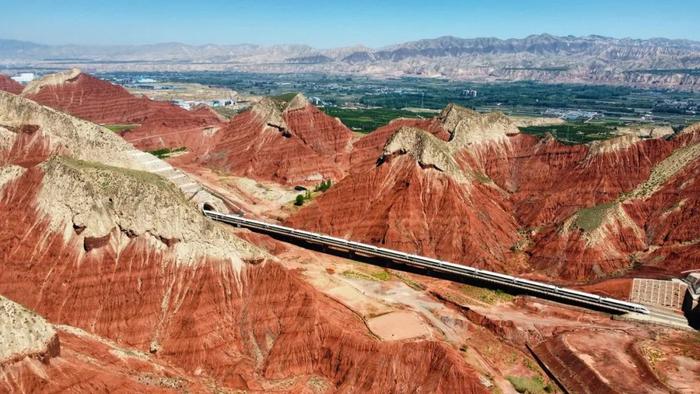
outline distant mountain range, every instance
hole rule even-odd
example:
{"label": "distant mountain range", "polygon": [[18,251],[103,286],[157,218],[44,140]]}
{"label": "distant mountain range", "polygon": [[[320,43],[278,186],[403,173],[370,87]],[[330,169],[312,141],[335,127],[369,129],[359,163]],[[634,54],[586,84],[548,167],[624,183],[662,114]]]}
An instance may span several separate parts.
{"label": "distant mountain range", "polygon": [[304,45],[285,45],[263,46],[249,44],[196,46],[178,43],[119,46],[90,46],[70,45],[52,46],[13,40],[0,40],[0,66],[17,68],[22,66],[57,68],[75,66],[92,71],[139,71],[170,70],[174,71],[225,70],[268,72],[307,72],[364,74],[380,77],[420,76],[482,81],[535,80],[554,83],[561,82],[613,84],[650,87],[654,86],[688,90],[700,89],[700,42],[686,40],[613,38],[600,36],[564,37],[541,34],[519,39],[480,38],[466,39],[449,36],[403,43],[376,49],[361,46],[329,49],[317,49]]}

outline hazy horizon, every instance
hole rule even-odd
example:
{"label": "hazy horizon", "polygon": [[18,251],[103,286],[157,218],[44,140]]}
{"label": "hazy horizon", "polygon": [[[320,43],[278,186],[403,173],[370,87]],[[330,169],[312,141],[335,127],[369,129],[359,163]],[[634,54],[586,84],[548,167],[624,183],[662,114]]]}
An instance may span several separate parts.
{"label": "hazy horizon", "polygon": [[531,36],[537,36],[548,35],[563,38],[568,36],[573,37],[580,38],[592,36],[596,36],[613,39],[647,40],[662,39],[666,39],[676,41],[685,41],[700,42],[700,39],[696,40],[684,38],[672,38],[659,36],[642,38],[638,37],[620,37],[606,36],[597,34],[577,35],[557,35],[546,32],[534,33],[519,37],[504,37],[482,36],[465,37],[450,35],[445,35],[434,37],[425,37],[417,39],[391,43],[381,46],[370,46],[360,42],[350,45],[331,47],[318,47],[302,42],[283,42],[268,44],[258,44],[250,42],[206,43],[195,43],[179,41],[163,41],[147,43],[123,44],[81,44],[72,42],[51,44],[44,42],[3,37],[0,37],[0,40],[9,41],[13,41],[58,47],[70,46],[85,47],[118,47],[164,45],[171,44],[178,44],[190,46],[240,46],[247,45],[265,47],[292,45],[306,46],[320,50],[356,47],[360,46],[372,49],[380,49],[393,46],[393,45],[424,40],[435,40],[448,37],[460,39],[486,39],[493,38],[503,40],[513,39],[518,40],[524,39]]}
{"label": "hazy horizon", "polygon": [[146,45],[164,43],[181,43],[191,45],[232,45],[243,44],[264,45],[299,44],[321,49],[362,45],[374,48],[410,41],[448,36],[464,38],[493,37],[502,39],[519,38],[545,33],[558,36],[576,36],[599,35],[608,37],[641,39],[662,38],[700,41],[700,30],[694,27],[700,11],[700,3],[672,0],[660,4],[654,1],[620,1],[613,4],[600,0],[580,1],[533,1],[526,3],[508,0],[493,4],[489,2],[444,0],[440,7],[415,0],[381,2],[361,0],[349,3],[320,3],[302,0],[293,3],[261,2],[225,2],[217,0],[198,5],[191,2],[155,0],[144,3],[133,1],[118,1],[105,4],[87,0],[73,0],[60,3],[40,0],[30,2],[0,0],[0,7],[8,17],[0,27],[0,38],[52,45]]}

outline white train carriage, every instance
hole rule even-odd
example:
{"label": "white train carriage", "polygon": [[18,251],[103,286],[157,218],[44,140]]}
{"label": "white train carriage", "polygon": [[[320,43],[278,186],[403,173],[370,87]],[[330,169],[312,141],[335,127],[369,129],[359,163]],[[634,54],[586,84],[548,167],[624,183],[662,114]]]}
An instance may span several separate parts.
{"label": "white train carriage", "polygon": [[536,291],[546,295],[554,295],[618,310],[649,314],[650,312],[647,308],[641,305],[571,289],[563,288],[553,285],[515,277],[508,275],[444,261],[432,258],[415,255],[339,238],[286,227],[268,223],[235,215],[227,215],[202,208],[203,215],[213,219],[236,225],[241,225],[282,234],[301,238],[307,240],[329,245],[341,246],[354,250],[367,252],[372,254],[410,263],[429,268],[466,275],[507,285],[511,285]]}

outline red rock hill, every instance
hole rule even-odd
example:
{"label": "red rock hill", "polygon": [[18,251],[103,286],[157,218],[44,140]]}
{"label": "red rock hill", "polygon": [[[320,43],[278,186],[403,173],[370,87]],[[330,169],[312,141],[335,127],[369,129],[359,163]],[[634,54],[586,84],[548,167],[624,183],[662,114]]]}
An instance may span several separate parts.
{"label": "red rock hill", "polygon": [[307,102],[300,94],[288,102],[266,98],[255,105],[249,110],[235,116],[216,135],[216,143],[197,159],[200,164],[233,174],[276,181],[287,184],[316,184],[325,179],[341,179],[347,167],[352,135],[351,131],[336,119],[328,116]]}
{"label": "red rock hill", "polygon": [[[382,128],[355,143],[352,155],[353,173],[288,220],[292,225],[401,249],[513,272],[532,271],[569,280],[586,281],[633,272],[645,275],[670,275],[697,265],[700,235],[693,210],[698,210],[697,169],[700,164],[700,133],[696,126],[669,140],[655,139],[642,140],[628,136],[586,145],[564,145],[551,138],[539,138],[519,134],[513,124],[500,114],[480,114],[455,106],[450,106],[432,120],[400,120]],[[418,160],[414,170],[403,160],[394,160],[398,153],[421,151],[423,157],[442,158],[437,166]],[[424,137],[409,144],[396,144],[405,124],[424,127]],[[466,178],[462,188],[445,192],[444,180],[447,173],[451,179]],[[436,197],[442,203],[459,201],[438,209],[427,208]],[[424,154],[430,146],[442,146],[442,155]],[[432,227],[435,222],[450,222],[452,226]]]}
{"label": "red rock hill", "polygon": [[19,83],[12,79],[8,76],[0,74],[0,90],[8,92],[15,94],[20,94],[24,87]]}
{"label": "red rock hill", "polygon": [[[173,185],[156,176],[117,166],[127,144],[103,129],[6,93],[0,94],[0,118],[0,188],[0,294],[37,312],[52,324],[62,325],[58,332],[60,356],[53,350],[47,364],[34,363],[23,352],[0,366],[0,391],[81,388],[89,376],[92,390],[140,390],[143,381],[165,388],[176,382],[181,389],[201,390],[200,383],[229,390],[269,391],[285,380],[285,391],[300,392],[318,384],[336,391],[472,393],[487,392],[477,375],[456,349],[432,340],[381,342],[372,337],[362,319],[334,300],[322,294],[256,248],[233,235],[228,228],[205,219]],[[74,334],[70,326],[82,330],[87,334]],[[104,158],[110,165],[93,161]]]}
{"label": "red rock hill", "polygon": [[132,124],[138,126],[125,136],[133,140],[137,146],[143,145],[144,149],[170,148],[184,146],[177,136],[184,133],[201,133],[204,128],[217,126],[222,120],[212,111],[204,109],[188,111],[170,103],[151,100],[145,97],[136,97],[122,87],[81,72],[75,68],[64,72],[48,75],[29,84],[23,91],[22,95],[39,103],[96,123],[105,124]]}
{"label": "red rock hill", "polygon": [[517,224],[507,209],[499,190],[486,184],[469,174],[463,173],[450,154],[447,144],[430,133],[416,128],[404,127],[390,138],[377,165],[368,171],[354,172],[288,220],[289,225],[332,234],[357,240],[484,267],[494,267],[493,262],[498,262],[500,270],[513,263],[510,248],[517,240]]}

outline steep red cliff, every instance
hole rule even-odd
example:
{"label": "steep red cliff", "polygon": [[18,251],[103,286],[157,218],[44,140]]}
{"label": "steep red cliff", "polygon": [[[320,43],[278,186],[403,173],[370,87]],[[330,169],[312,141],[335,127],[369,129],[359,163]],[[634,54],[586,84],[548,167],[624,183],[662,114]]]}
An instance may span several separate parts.
{"label": "steep red cliff", "polygon": [[329,116],[308,102],[301,94],[297,94],[286,107],[283,113],[283,118],[292,134],[302,140],[304,144],[320,155],[331,158],[337,164],[346,169],[348,156],[351,148],[352,133],[340,120]]}
{"label": "steep red cliff", "polygon": [[250,109],[233,117],[227,125],[217,132],[215,144],[197,158],[198,162],[206,166],[233,174],[275,181],[287,184],[316,184],[325,179],[342,179],[351,134],[344,126],[307,103],[298,108],[280,109],[280,104],[270,99],[264,99]]}
{"label": "steep red cliff", "polygon": [[99,123],[139,123],[143,121],[153,112],[154,106],[160,106],[162,103],[155,103],[145,98],[139,98],[132,95],[124,88],[99,79],[74,69],[69,71],[49,75],[27,86],[23,95],[28,98],[47,106],[69,113],[80,118]]}
{"label": "steep red cliff", "polygon": [[0,90],[15,94],[20,94],[24,87],[19,83],[12,79],[6,75],[0,74]]}
{"label": "steep red cliff", "polygon": [[[656,274],[675,275],[694,264],[692,244],[699,238],[694,217],[690,212],[697,206],[695,179],[700,156],[699,134],[691,130],[669,141],[658,139],[645,140],[623,137],[590,145],[565,146],[550,139],[534,142],[532,137],[517,136],[512,153],[513,161],[505,168],[488,160],[498,156],[491,150],[479,153],[487,163],[484,170],[503,188],[512,191],[511,198],[519,222],[531,232],[533,245],[528,252],[535,269],[566,278],[584,280],[624,274],[632,270],[644,272],[655,266]],[[678,229],[675,237],[668,234],[671,226]]]}
{"label": "steep red cliff", "polygon": [[438,256],[448,260],[504,270],[510,269],[512,255],[509,249],[517,240],[517,224],[504,206],[499,203],[501,198],[498,191],[475,180],[469,181],[432,166],[407,154],[384,158],[382,163],[369,171],[354,173],[345,178],[296,214],[287,220],[288,225],[430,256]]}

